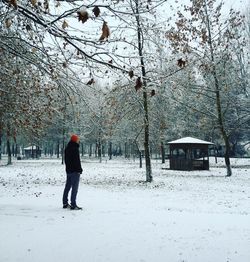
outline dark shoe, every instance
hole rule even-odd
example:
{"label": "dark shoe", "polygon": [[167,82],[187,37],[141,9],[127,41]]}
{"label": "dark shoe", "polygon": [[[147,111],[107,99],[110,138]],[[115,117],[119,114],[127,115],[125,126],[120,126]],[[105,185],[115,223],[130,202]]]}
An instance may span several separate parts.
{"label": "dark shoe", "polygon": [[64,204],[63,207],[63,209],[67,209],[71,208],[71,205],[67,204]]}
{"label": "dark shoe", "polygon": [[70,209],[73,210],[82,210],[82,207],[75,206],[71,206]]}

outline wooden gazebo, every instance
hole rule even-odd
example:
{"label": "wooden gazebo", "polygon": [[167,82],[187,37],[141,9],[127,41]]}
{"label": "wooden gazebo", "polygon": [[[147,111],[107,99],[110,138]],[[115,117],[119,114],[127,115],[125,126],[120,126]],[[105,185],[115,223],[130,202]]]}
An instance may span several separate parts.
{"label": "wooden gazebo", "polygon": [[41,149],[39,147],[35,146],[30,146],[25,148],[24,147],[24,152],[25,158],[37,158],[41,157]]}
{"label": "wooden gazebo", "polygon": [[186,137],[167,143],[170,147],[170,169],[175,170],[189,170],[187,171],[196,170],[209,170],[209,151],[208,149],[209,145],[213,145],[213,143],[194,138],[190,137]]}

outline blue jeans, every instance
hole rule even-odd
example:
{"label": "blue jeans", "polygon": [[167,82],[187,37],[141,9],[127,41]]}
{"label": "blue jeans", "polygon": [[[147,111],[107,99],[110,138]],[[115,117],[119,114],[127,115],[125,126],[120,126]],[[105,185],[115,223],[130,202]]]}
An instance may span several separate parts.
{"label": "blue jeans", "polygon": [[67,173],[67,177],[64,191],[63,196],[63,205],[69,204],[68,203],[68,194],[71,188],[71,206],[74,207],[76,206],[76,198],[78,190],[80,177],[80,174],[76,172],[72,172],[74,173]]}

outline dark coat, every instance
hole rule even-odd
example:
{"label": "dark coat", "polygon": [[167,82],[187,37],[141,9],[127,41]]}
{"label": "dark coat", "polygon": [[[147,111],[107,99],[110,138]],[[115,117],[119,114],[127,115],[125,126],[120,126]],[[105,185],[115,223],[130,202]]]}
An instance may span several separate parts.
{"label": "dark coat", "polygon": [[75,142],[70,141],[66,147],[65,152],[65,156],[66,172],[69,173],[77,172],[78,173],[82,173],[82,169],[80,160],[79,149],[79,144]]}

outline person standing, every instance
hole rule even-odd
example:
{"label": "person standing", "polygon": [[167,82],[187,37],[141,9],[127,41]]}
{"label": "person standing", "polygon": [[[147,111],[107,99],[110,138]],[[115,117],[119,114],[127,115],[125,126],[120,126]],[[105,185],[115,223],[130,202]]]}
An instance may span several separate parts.
{"label": "person standing", "polygon": [[[80,138],[76,135],[74,135],[76,134],[72,135],[70,140],[65,149],[65,155],[66,175],[67,175],[66,180],[65,186],[63,194],[63,208],[69,208],[72,210],[81,210],[82,208],[77,206],[76,201],[80,178],[80,174],[82,174],[82,169],[80,160],[79,147]],[[68,203],[68,195],[71,188],[71,204]]]}

